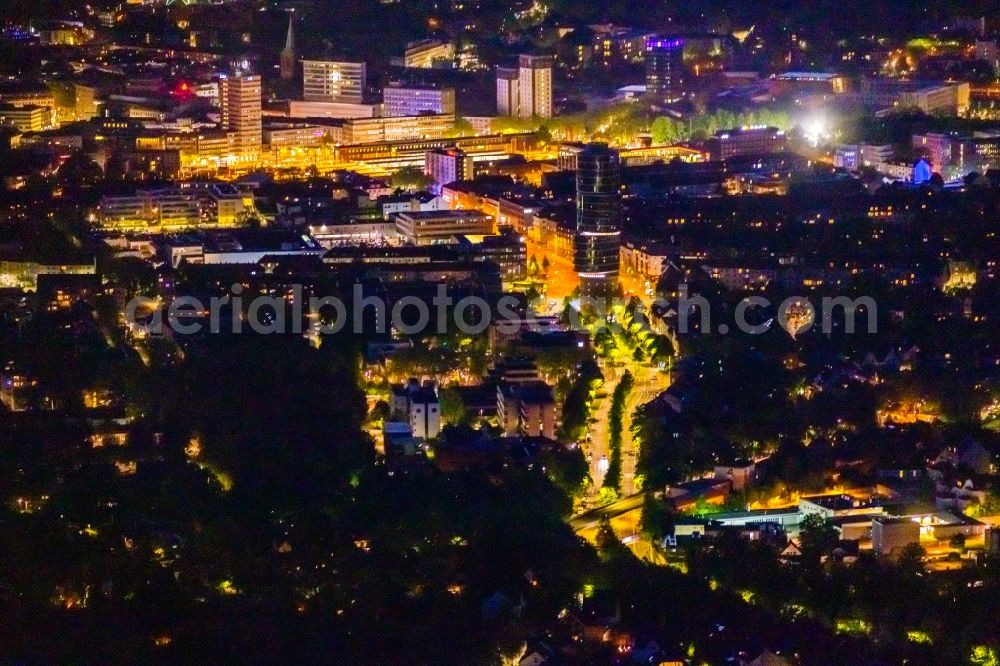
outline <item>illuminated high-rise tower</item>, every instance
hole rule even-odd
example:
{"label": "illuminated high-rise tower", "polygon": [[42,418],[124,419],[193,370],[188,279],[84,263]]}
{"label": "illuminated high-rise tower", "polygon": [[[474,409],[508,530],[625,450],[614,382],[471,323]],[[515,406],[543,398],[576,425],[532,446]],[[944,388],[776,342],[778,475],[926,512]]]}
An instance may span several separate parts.
{"label": "illuminated high-rise tower", "polygon": [[519,74],[518,87],[519,98],[518,115],[524,118],[535,116],[542,118],[553,117],[553,87],[552,82],[553,56],[520,55],[518,63]]}
{"label": "illuminated high-rise tower", "polygon": [[242,69],[238,69],[232,74],[220,76],[219,87],[222,127],[233,135],[233,147],[239,152],[245,154],[259,151],[262,141],[262,123],[261,100],[262,96],[261,77],[247,72]]}
{"label": "illuminated high-rise tower", "polygon": [[496,73],[497,111],[500,116],[518,116],[520,103],[519,80],[519,69],[509,68],[497,67]]}
{"label": "illuminated high-rise tower", "polygon": [[618,280],[621,228],[619,207],[620,203],[620,158],[618,153],[602,143],[594,143],[586,146],[577,156],[576,192],[577,222],[574,240],[574,267],[580,279],[583,296],[600,298],[612,295]]}
{"label": "illuminated high-rise tower", "polygon": [[646,94],[655,102],[672,102],[684,97],[684,66],[683,61],[684,39],[677,37],[654,37],[647,40],[645,56],[646,84]]}
{"label": "illuminated high-rise tower", "polygon": [[304,101],[362,104],[366,83],[366,63],[359,62],[303,60],[303,97]]}

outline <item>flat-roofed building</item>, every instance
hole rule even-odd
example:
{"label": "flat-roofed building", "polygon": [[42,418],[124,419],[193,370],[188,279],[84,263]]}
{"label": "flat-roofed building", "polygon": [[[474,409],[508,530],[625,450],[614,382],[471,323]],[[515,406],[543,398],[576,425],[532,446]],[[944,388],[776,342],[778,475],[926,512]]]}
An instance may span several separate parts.
{"label": "flat-roofed building", "polygon": [[272,150],[289,149],[305,147],[317,147],[327,140],[333,141],[330,135],[326,127],[310,123],[272,123],[265,126],[263,133],[264,143],[270,146]]}
{"label": "flat-roofed building", "polygon": [[812,513],[817,514],[825,518],[830,518],[846,516],[871,515],[884,515],[884,509],[880,504],[866,500],[853,497],[846,494],[830,494],[801,497],[799,503],[799,512],[804,515]]}
{"label": "flat-roofed building", "polygon": [[924,87],[911,91],[904,92],[900,95],[897,106],[902,107],[916,107],[925,113],[933,115],[939,113],[951,115],[962,115],[968,110],[970,101],[970,86],[968,82],[963,82]]}
{"label": "flat-roofed building", "polygon": [[373,118],[379,115],[379,105],[348,102],[318,101],[311,101],[291,100],[288,104],[288,116],[292,118],[329,118],[338,119],[361,118]]}
{"label": "flat-roofed building", "polygon": [[655,242],[637,243],[626,241],[620,247],[620,270],[622,274],[638,275],[650,280],[656,280],[662,275],[669,262],[670,254],[669,249],[665,244]]}
{"label": "flat-roofed building", "polygon": [[52,114],[50,109],[41,106],[29,105],[17,107],[8,104],[0,105],[0,125],[14,126],[20,132],[39,132],[51,125]]}
{"label": "flat-roofed building", "polygon": [[311,236],[316,239],[319,244],[326,248],[330,248],[340,245],[374,244],[378,245],[398,241],[399,237],[395,221],[363,221],[359,220],[346,223],[325,223],[309,225],[308,229]]}
{"label": "flat-roofed building", "polygon": [[346,145],[400,141],[415,139],[441,139],[454,126],[455,118],[454,114],[433,114],[429,115],[408,116],[389,118],[360,118],[345,120],[343,127],[343,143]]}
{"label": "flat-roofed building", "polygon": [[496,71],[496,82],[497,114],[503,116],[518,116],[520,101],[519,82],[519,70],[515,68],[508,68],[498,67]]}
{"label": "flat-roofed building", "polygon": [[879,516],[873,519],[871,527],[872,547],[875,552],[881,554],[890,554],[912,544],[919,544],[920,536],[920,524],[909,518],[902,518]]}
{"label": "flat-roofed building", "polygon": [[505,435],[544,436],[554,440],[558,421],[558,407],[554,399],[551,387],[540,381],[514,383],[502,382],[497,387],[497,411],[499,420]]}
{"label": "flat-roofed building", "polygon": [[449,42],[434,40],[426,40],[408,44],[404,52],[403,65],[408,68],[449,68],[454,64],[455,52],[454,46]]}
{"label": "flat-roofed building", "polygon": [[440,211],[402,212],[394,214],[397,232],[406,241],[414,245],[429,245],[450,242],[455,235],[491,235],[495,233],[493,217],[474,210],[442,210]]}
{"label": "flat-roofed building", "polygon": [[172,188],[167,190],[153,190],[139,191],[133,196],[102,197],[99,206],[99,221],[102,229],[107,230],[157,232],[197,227],[201,219],[201,210],[197,198],[192,194],[183,194]]}
{"label": "flat-roofed building", "polygon": [[37,89],[29,89],[0,91],[0,103],[8,104],[14,107],[33,106],[39,106],[54,109],[56,105],[53,92],[47,88],[41,88]]}
{"label": "flat-roofed building", "polygon": [[519,106],[517,116],[525,118],[536,116],[546,119],[553,116],[553,68],[554,60],[552,56],[520,55],[518,60],[519,78],[518,86],[519,96]]}
{"label": "flat-roofed building", "polygon": [[414,86],[406,86],[399,84],[391,84],[383,89],[383,114],[388,117],[413,116],[424,114],[455,114],[455,89],[450,87]]}
{"label": "flat-roofed building", "polygon": [[366,64],[362,62],[328,61],[324,60],[303,60],[303,99],[308,102],[340,102],[362,104],[366,83]]}
{"label": "flat-roofed building", "polygon": [[243,222],[244,216],[252,211],[252,198],[244,195],[229,184],[218,183],[210,185],[206,190],[205,207],[206,220],[210,222],[213,218],[218,227],[235,226]]}
{"label": "flat-roofed building", "polygon": [[469,180],[473,179],[473,161],[471,156],[457,148],[432,149],[426,153],[424,171],[429,176],[433,178],[437,187],[456,181]]}
{"label": "flat-roofed building", "polygon": [[784,132],[775,127],[765,126],[751,126],[718,131],[709,142],[711,155],[714,160],[723,160],[733,157],[745,155],[765,155],[785,151],[787,144],[787,139]]}
{"label": "flat-roofed building", "polygon": [[221,76],[219,82],[220,87],[221,121],[223,129],[232,136],[232,147],[235,152],[242,154],[252,154],[258,152],[262,143],[262,119],[261,102],[262,96],[261,77],[238,70],[235,74]]}
{"label": "flat-roofed building", "polygon": [[13,288],[28,291],[33,291],[37,289],[38,277],[45,275],[96,275],[96,263],[51,265],[28,261],[8,261],[0,260],[0,288]]}

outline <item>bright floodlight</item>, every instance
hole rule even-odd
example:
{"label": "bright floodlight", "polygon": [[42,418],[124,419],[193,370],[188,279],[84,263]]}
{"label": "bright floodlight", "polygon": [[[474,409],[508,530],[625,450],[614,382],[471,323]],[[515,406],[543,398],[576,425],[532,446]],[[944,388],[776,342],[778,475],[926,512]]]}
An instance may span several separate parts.
{"label": "bright floodlight", "polygon": [[805,139],[812,145],[816,145],[824,138],[828,136],[828,124],[825,117],[819,115],[815,115],[806,119],[803,124],[803,131]]}

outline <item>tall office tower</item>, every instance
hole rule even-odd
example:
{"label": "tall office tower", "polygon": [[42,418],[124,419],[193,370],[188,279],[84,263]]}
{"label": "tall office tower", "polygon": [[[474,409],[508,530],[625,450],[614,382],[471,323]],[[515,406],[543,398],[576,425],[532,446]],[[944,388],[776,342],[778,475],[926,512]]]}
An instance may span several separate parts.
{"label": "tall office tower", "polygon": [[618,153],[602,143],[594,143],[586,146],[577,156],[576,192],[577,224],[574,239],[574,267],[580,279],[582,296],[598,298],[611,296],[617,286],[621,230],[619,208],[620,159]]}
{"label": "tall office tower", "polygon": [[233,145],[240,153],[256,152],[260,148],[262,141],[262,124],[261,101],[262,93],[261,76],[248,73],[238,68],[234,74],[220,76],[219,87],[221,110],[221,121],[223,128],[233,135]]}
{"label": "tall office tower", "polygon": [[653,37],[646,41],[645,65],[646,73],[646,94],[656,102],[671,102],[681,99],[684,94],[684,66],[683,61],[684,39],[676,37]]}
{"label": "tall office tower", "polygon": [[519,110],[518,115],[525,118],[535,116],[545,118],[552,117],[552,99],[553,95],[552,82],[553,56],[544,56],[519,55]]}
{"label": "tall office tower", "polygon": [[303,97],[305,101],[319,102],[362,103],[366,82],[366,65],[362,62],[346,62],[303,60]]}
{"label": "tall office tower", "polygon": [[519,83],[519,69],[498,67],[496,73],[497,105],[498,116],[517,116],[520,102]]}
{"label": "tall office tower", "polygon": [[285,45],[279,56],[280,76],[281,80],[290,80],[294,78],[297,58],[296,54],[294,28],[294,13],[290,12]]}

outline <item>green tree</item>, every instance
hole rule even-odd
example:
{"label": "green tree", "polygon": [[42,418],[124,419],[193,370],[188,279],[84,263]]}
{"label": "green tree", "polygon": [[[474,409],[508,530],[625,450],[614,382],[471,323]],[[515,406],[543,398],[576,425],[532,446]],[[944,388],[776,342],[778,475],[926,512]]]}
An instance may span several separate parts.
{"label": "green tree", "polygon": [[401,169],[391,176],[391,183],[394,187],[407,190],[422,190],[427,188],[433,183],[433,179],[423,172],[422,168],[415,166],[408,166]]}
{"label": "green tree", "polygon": [[448,137],[458,137],[471,136],[475,134],[473,126],[465,117],[457,116],[454,124],[452,128],[448,133]]}
{"label": "green tree", "polygon": [[467,423],[469,415],[464,402],[459,392],[453,388],[445,388],[440,390],[439,395],[439,399],[441,411],[441,416],[444,423],[457,425]]}
{"label": "green tree", "polygon": [[543,466],[550,480],[567,495],[574,496],[580,495],[588,484],[589,480],[589,467],[580,447],[575,448],[546,453],[542,457]]}
{"label": "green tree", "polygon": [[378,400],[373,406],[369,414],[369,420],[373,422],[379,422],[387,420],[391,415],[391,406],[384,400]]}
{"label": "green tree", "polygon": [[564,442],[572,442],[579,441],[586,433],[591,412],[593,396],[602,379],[599,371],[594,364],[589,363],[582,366],[572,387],[568,393],[564,402],[562,412],[562,422],[557,437]]}
{"label": "green tree", "polygon": [[651,124],[650,131],[654,144],[671,144],[687,139],[687,128],[683,123],[667,116],[658,116]]}
{"label": "green tree", "polygon": [[838,534],[831,520],[815,513],[810,513],[803,518],[800,525],[800,545],[804,560],[811,563],[818,563],[821,556],[830,552],[838,542]]}
{"label": "green tree", "polygon": [[661,539],[672,530],[674,519],[673,514],[666,502],[659,500],[651,493],[645,493],[643,500],[640,522],[641,531],[649,538],[656,541]]}

